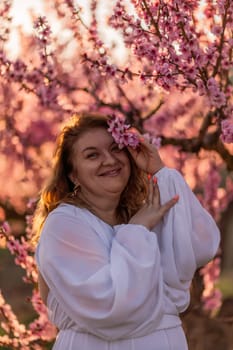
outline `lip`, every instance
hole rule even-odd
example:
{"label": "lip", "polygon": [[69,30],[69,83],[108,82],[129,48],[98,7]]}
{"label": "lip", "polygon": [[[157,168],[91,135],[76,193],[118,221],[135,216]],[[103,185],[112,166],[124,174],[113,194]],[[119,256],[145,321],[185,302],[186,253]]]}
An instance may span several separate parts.
{"label": "lip", "polygon": [[100,174],[100,176],[108,176],[112,177],[116,176],[120,173],[121,169],[122,168],[116,168],[112,169]]}

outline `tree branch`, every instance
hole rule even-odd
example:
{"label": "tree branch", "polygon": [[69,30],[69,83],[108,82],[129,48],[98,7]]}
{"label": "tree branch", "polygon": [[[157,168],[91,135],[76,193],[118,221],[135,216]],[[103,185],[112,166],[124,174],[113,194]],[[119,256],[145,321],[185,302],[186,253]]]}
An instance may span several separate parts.
{"label": "tree branch", "polygon": [[147,115],[143,117],[143,121],[147,120],[152,117],[152,115],[156,113],[164,103],[164,101],[162,100],[160,100],[158,105],[150,111]]}
{"label": "tree branch", "polygon": [[[162,36],[159,30],[159,28],[158,24],[155,20],[146,1],[147,0],[142,0],[142,5],[143,3],[144,8],[149,16],[151,20],[151,22],[153,25],[155,29],[156,33],[160,40],[162,39]],[[158,14],[158,18],[159,20],[159,16]]]}
{"label": "tree branch", "polygon": [[166,145],[172,145],[180,148],[182,152],[191,153],[198,153],[202,149],[210,151],[214,151],[219,154],[221,158],[225,161],[228,171],[233,171],[233,157],[226,148],[219,137],[219,131],[215,132],[206,134],[203,140],[200,141],[199,137],[189,138],[183,138],[177,139],[177,138],[161,136],[161,145],[165,146]]}

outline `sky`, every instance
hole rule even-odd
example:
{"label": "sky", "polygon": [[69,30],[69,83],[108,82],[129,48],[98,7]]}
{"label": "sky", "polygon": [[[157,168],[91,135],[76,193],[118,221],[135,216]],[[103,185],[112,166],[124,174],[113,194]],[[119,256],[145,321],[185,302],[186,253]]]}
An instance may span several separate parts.
{"label": "sky", "polygon": [[[19,25],[26,33],[31,33],[33,30],[33,25],[32,20],[30,16],[31,11],[35,16],[46,15],[43,4],[47,0],[13,0],[13,3],[11,13],[13,20],[13,24],[16,28],[11,32],[13,32],[10,39],[9,47],[14,51],[13,55],[18,53],[17,47],[19,46],[18,35],[18,29]],[[85,13],[87,13],[89,0],[79,0],[77,1],[83,8]],[[58,29],[53,21],[53,30]]]}
{"label": "sky", "polygon": [[[16,58],[18,55],[20,50],[19,39],[19,26],[27,33],[31,33],[33,30],[33,25],[32,20],[30,16],[30,11],[36,16],[44,15],[48,16],[49,23],[52,25],[52,29],[53,33],[59,32],[59,23],[52,20],[46,12],[43,5],[46,0],[13,0],[13,4],[11,14],[13,18],[13,24],[15,28],[12,32],[8,45],[8,47],[10,50],[12,58]],[[101,35],[105,42],[111,46],[112,42],[117,43],[117,47],[120,48],[120,52],[119,56],[123,55],[122,54],[123,48],[123,44],[120,38],[113,29],[110,28],[106,31],[105,25],[100,25],[100,30],[102,27],[102,31]],[[115,1],[113,0],[109,1],[106,5],[106,0],[98,1],[98,15],[100,23],[105,20],[109,12],[109,8],[113,5]],[[76,0],[77,4],[83,8],[83,16],[85,22],[88,23],[89,6],[90,0]]]}
{"label": "sky", "polygon": [[[13,0],[13,15],[15,19],[15,23],[19,24],[23,24],[23,25],[26,30],[30,30],[30,18],[28,14],[28,11],[32,10],[39,15],[43,12],[44,8],[43,3],[47,0]],[[87,11],[90,1],[91,0],[77,0],[76,3],[83,7],[85,11]]]}

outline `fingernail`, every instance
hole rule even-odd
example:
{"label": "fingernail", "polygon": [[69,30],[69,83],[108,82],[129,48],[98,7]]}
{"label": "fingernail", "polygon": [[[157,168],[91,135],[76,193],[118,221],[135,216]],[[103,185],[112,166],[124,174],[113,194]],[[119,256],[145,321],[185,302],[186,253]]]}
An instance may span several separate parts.
{"label": "fingernail", "polygon": [[148,180],[152,179],[151,178],[151,174],[147,174]]}
{"label": "fingernail", "polygon": [[157,179],[154,175],[153,179],[153,183],[156,184],[157,183]]}
{"label": "fingernail", "polygon": [[175,195],[173,198],[174,201],[178,201],[179,199],[179,195]]}

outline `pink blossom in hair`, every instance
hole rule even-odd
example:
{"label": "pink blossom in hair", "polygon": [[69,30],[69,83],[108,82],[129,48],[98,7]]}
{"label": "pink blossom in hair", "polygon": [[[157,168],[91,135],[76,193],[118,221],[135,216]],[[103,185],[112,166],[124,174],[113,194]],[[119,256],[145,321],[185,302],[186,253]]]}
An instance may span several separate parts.
{"label": "pink blossom in hair", "polygon": [[131,126],[127,124],[125,124],[124,118],[120,118],[114,115],[112,115],[108,122],[109,127],[108,130],[111,134],[113,138],[118,145],[120,149],[124,148],[126,146],[130,146],[135,149],[139,144],[139,135],[138,135],[134,132],[129,130]]}
{"label": "pink blossom in hair", "polygon": [[[113,138],[118,145],[120,149],[124,148],[125,146],[129,146],[135,149],[139,146],[140,142],[140,136],[137,132],[132,129],[131,125],[127,124],[126,124],[124,119],[116,116],[117,115],[112,115],[108,122],[109,127],[108,130],[111,134]],[[148,140],[151,144],[154,144],[158,149],[160,146],[160,141],[161,141],[159,137],[155,137],[151,135],[148,133],[144,134],[143,133],[143,137]]]}

